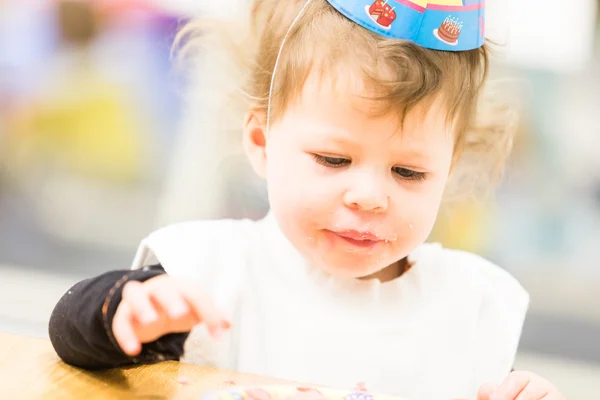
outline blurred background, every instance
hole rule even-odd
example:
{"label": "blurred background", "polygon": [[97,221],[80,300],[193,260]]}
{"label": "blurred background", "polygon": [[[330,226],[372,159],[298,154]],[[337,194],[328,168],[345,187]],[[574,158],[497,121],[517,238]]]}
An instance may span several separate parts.
{"label": "blurred background", "polygon": [[[230,153],[214,136],[202,118],[212,106],[206,76],[197,76],[191,96],[182,96],[182,80],[173,67],[170,51],[177,29],[193,16],[226,17],[243,9],[249,0],[229,1],[225,10],[219,2],[172,0],[70,0],[0,0],[0,331],[46,336],[48,316],[59,297],[76,281],[112,269],[129,267],[139,240],[159,226],[192,218],[241,217],[259,218],[268,210],[262,185],[251,174],[243,158]],[[518,140],[505,179],[491,200],[454,203],[444,208],[431,240],[482,254],[514,274],[531,293],[532,302],[516,367],[533,370],[555,381],[570,399],[597,399],[600,392],[600,152],[600,24],[598,0],[529,0],[525,2],[488,0],[487,36],[502,45],[493,60],[492,79],[515,88],[514,104],[521,113]],[[223,122],[238,127],[236,120]]]}

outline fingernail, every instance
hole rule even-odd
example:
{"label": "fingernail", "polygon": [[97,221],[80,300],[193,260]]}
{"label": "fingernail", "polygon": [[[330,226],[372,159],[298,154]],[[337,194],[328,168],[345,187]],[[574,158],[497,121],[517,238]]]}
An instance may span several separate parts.
{"label": "fingernail", "polygon": [[221,339],[224,333],[222,328],[218,326],[210,326],[212,327],[208,327],[209,334],[215,339]]}
{"label": "fingernail", "polygon": [[146,324],[149,323],[155,322],[158,318],[158,316],[155,312],[151,311],[148,311],[142,314],[142,320],[141,322]]}
{"label": "fingernail", "polygon": [[174,305],[169,311],[170,316],[173,318],[179,318],[183,316],[189,312],[188,306],[183,303],[179,303],[179,304]]}
{"label": "fingernail", "polygon": [[134,341],[130,341],[125,344],[126,350],[126,352],[130,354],[135,353],[137,352],[138,348],[138,344]]}

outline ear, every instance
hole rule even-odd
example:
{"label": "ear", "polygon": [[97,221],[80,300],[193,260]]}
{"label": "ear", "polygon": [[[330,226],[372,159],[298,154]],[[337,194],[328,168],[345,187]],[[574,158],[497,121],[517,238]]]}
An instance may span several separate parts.
{"label": "ear", "polygon": [[265,178],[266,164],[266,146],[267,142],[266,129],[266,116],[263,112],[252,110],[247,113],[244,124],[243,137],[244,150],[254,170],[260,177]]}

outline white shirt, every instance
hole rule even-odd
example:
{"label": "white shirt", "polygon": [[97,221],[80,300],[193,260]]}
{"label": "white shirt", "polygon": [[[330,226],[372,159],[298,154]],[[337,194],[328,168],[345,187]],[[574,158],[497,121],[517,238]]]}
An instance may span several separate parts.
{"label": "white shirt", "polygon": [[414,266],[400,278],[386,283],[335,278],[308,265],[280,230],[274,216],[270,214],[261,221],[225,220],[187,222],[160,229],[143,240],[133,264],[134,269],[160,262],[168,274],[197,282],[199,288],[231,317],[232,330],[219,340],[212,339],[202,325],[193,330],[185,345],[184,361],[309,383],[351,389],[358,382],[365,382],[371,391],[397,395],[413,400],[449,399],[474,397],[479,386],[487,382],[501,382],[511,370],[529,300],[528,294],[508,273],[476,255],[442,248],[436,244],[424,244],[409,256]]}

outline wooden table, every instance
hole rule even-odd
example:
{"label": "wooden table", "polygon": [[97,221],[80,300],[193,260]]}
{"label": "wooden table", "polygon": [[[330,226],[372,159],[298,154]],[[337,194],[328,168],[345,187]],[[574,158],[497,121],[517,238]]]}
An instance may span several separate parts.
{"label": "wooden table", "polygon": [[[205,391],[230,385],[227,381],[233,380],[237,385],[253,385],[286,383],[280,380],[220,370],[212,368],[173,362],[167,362],[151,365],[96,372],[88,371],[69,366],[60,361],[48,340],[0,333],[0,399],[82,399],[86,400],[105,399],[189,399],[199,400]],[[179,383],[180,377],[189,380],[188,384]]]}

